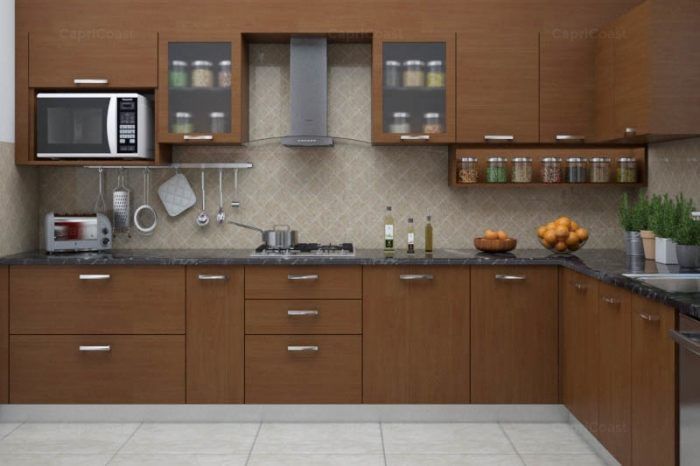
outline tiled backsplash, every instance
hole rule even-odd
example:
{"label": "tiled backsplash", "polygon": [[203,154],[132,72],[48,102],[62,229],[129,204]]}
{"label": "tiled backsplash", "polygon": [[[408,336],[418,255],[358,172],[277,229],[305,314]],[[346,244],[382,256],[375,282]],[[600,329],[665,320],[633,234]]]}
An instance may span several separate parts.
{"label": "tiled backsplash", "polygon": [[[504,229],[525,248],[539,247],[534,232],[535,227],[560,215],[569,215],[592,231],[587,248],[622,247],[622,237],[617,220],[617,206],[623,188],[560,187],[535,189],[499,188],[450,189],[447,183],[447,149],[443,147],[374,147],[370,145],[370,80],[371,50],[369,45],[330,45],[329,50],[329,133],[338,139],[334,148],[291,149],[282,146],[277,138],[287,133],[289,122],[289,54],[287,45],[252,45],[250,52],[250,144],[245,147],[176,147],[175,161],[251,161],[256,167],[239,173],[239,209],[226,208],[228,218],[268,229],[274,224],[289,224],[300,231],[301,241],[352,241],[362,248],[378,248],[382,246],[384,208],[391,204],[397,223],[399,249],[405,247],[405,227],[408,216],[417,219],[418,247],[422,248],[422,228],[426,215],[432,214],[435,231],[435,248],[467,248],[485,228]],[[151,198],[159,214],[159,225],[153,236],[119,236],[114,244],[121,248],[252,248],[261,242],[257,233],[234,226],[211,224],[203,229],[194,225],[199,206],[175,218],[168,218],[155,191],[174,172],[159,169],[153,173]],[[698,186],[700,139],[657,145],[651,151],[650,190],[674,192],[680,189],[700,203],[700,190]],[[92,211],[97,193],[97,171],[68,168],[42,168],[40,172],[40,215],[53,211]],[[218,206],[218,177],[216,172],[207,172],[207,208],[213,218]],[[143,201],[143,177],[141,171],[131,171],[129,179],[134,206]],[[233,174],[226,172],[224,201],[227,206],[234,199]],[[196,193],[200,193],[199,172],[189,170],[185,172]],[[109,192],[116,184],[116,172],[107,175]]]}
{"label": "tiled backsplash", "polygon": [[25,167],[21,168],[14,166],[14,144],[0,141],[0,256],[24,251],[36,248],[37,229],[36,214],[38,207],[37,174],[34,169]]}

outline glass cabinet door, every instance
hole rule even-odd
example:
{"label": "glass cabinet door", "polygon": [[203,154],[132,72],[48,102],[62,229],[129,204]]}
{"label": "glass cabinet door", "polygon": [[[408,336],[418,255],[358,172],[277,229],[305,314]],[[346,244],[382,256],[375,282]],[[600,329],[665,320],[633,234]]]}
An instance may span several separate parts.
{"label": "glass cabinet door", "polygon": [[454,142],[454,36],[399,40],[380,36],[374,39],[373,85],[375,88],[373,106],[373,143],[437,143],[442,144]]}
{"label": "glass cabinet door", "polygon": [[204,39],[200,41],[189,39],[169,38],[161,42],[161,66],[159,96],[159,142],[205,143],[242,143],[241,78],[241,50],[240,39]]}

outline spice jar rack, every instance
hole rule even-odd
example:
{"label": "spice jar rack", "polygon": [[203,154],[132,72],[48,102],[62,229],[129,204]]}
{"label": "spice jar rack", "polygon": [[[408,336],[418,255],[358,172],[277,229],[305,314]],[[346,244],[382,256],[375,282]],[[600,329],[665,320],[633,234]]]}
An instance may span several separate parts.
{"label": "spice jar rack", "polygon": [[[542,147],[488,148],[473,146],[452,146],[449,155],[449,186],[456,188],[483,187],[521,187],[596,186],[644,187],[647,183],[647,151],[645,147],[616,147],[612,148],[571,146]],[[503,159],[506,173],[505,177],[494,175],[493,159]],[[594,160],[609,159],[609,165],[602,171],[600,165],[592,163]],[[607,181],[600,177],[607,172]],[[619,165],[624,171],[618,175]],[[617,180],[630,180],[621,182]]]}

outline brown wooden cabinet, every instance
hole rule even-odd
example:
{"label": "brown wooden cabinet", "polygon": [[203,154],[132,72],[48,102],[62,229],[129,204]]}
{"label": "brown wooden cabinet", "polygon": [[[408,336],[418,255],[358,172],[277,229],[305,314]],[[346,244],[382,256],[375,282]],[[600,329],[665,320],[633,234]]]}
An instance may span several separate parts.
{"label": "brown wooden cabinet", "polygon": [[0,266],[0,404],[8,403],[9,373],[9,369],[8,365],[9,361],[9,270],[7,266]]}
{"label": "brown wooden cabinet", "polygon": [[457,143],[503,142],[539,143],[539,54],[538,35],[530,30],[514,27],[499,29],[498,33],[476,29],[457,33],[457,67],[456,88],[457,110]]}
{"label": "brown wooden cabinet", "polygon": [[242,403],[244,399],[244,272],[243,267],[208,267],[203,266],[187,268],[187,403]]}
{"label": "brown wooden cabinet", "polygon": [[469,403],[470,353],[469,296],[469,268],[446,266],[378,266],[364,268],[363,281],[363,403]]}
{"label": "brown wooden cabinet", "polygon": [[245,299],[362,299],[362,268],[358,266],[246,266]]}
{"label": "brown wooden cabinet", "polygon": [[559,282],[560,290],[560,345],[561,401],[582,424],[591,432],[596,432],[598,425],[599,324],[598,319],[598,281],[594,279],[566,269],[561,269]]}
{"label": "brown wooden cabinet", "polygon": [[471,399],[474,404],[492,403],[496,404],[559,403],[558,376],[558,281],[557,270],[553,267],[521,266],[513,267],[483,266],[472,268],[471,285],[471,330],[472,340]]}

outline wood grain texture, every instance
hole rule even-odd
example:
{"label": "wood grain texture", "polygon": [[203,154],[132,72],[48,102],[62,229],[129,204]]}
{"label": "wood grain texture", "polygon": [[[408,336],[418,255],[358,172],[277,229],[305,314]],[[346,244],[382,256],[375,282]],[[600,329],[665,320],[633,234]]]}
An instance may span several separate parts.
{"label": "wood grain texture", "polygon": [[[187,267],[187,403],[243,403],[244,397],[244,268],[240,267],[200,266],[202,267]],[[199,275],[225,275],[228,280],[201,280]]]}
{"label": "wood grain texture", "polygon": [[[632,447],[631,463],[636,466],[677,465],[677,407],[676,400],[677,386],[675,345],[669,336],[669,331],[676,329],[676,310],[634,295],[632,299],[631,325],[632,339],[632,415],[631,419]],[[660,319],[657,321],[645,320],[642,316]]]}
{"label": "wood grain texture", "polygon": [[[358,266],[327,266],[254,266],[246,267],[245,294],[246,299],[360,299],[362,295],[362,268]],[[317,279],[301,280],[292,280],[289,276],[317,276]]]}
{"label": "wood grain texture", "polygon": [[[10,332],[15,334],[185,334],[185,267],[73,266],[12,266],[10,272]],[[112,278],[106,280],[80,280],[80,274],[106,274]]]}
{"label": "wood grain texture", "polygon": [[[358,335],[298,335],[294,336],[276,335],[249,335],[245,337],[246,344],[245,367],[245,398],[247,403],[362,403],[362,337]],[[290,352],[287,346],[304,346],[313,345],[318,346],[318,352]]]}
{"label": "wood grain texture", "polygon": [[621,136],[616,134],[615,119],[615,83],[614,70],[615,56],[614,51],[615,29],[614,24],[604,27],[598,36],[595,47],[595,86],[594,109],[594,129],[596,142],[613,140]]}
{"label": "wood grain texture", "polygon": [[9,268],[6,266],[0,266],[0,404],[8,403],[9,377]]}
{"label": "wood grain texture", "polygon": [[[484,267],[472,267],[471,280],[471,329],[472,341],[471,364],[471,401],[476,404],[559,404],[558,367],[558,282],[557,268],[552,267],[504,267],[488,266]],[[498,280],[496,275],[526,277],[522,280]]]}
{"label": "wood grain texture", "polygon": [[[185,337],[140,335],[127,336],[103,335],[13,335],[10,339],[10,370],[12,375],[10,383],[10,402],[16,404],[71,403],[91,404],[110,403],[135,403],[140,404],[185,402]],[[79,352],[79,345],[111,345],[111,352]]]}
{"label": "wood grain texture", "polygon": [[[362,334],[362,300],[247,300],[245,304],[245,334]],[[288,315],[289,310],[307,310],[316,311],[318,315]]]}
{"label": "wood grain texture", "polygon": [[[365,267],[363,277],[363,403],[470,403],[469,382],[470,376],[469,267],[435,266],[427,266],[389,267]],[[407,281],[399,279],[402,274],[430,274],[434,279],[422,281]]]}
{"label": "wood grain texture", "polygon": [[[597,437],[606,449],[623,465],[631,464],[631,327],[630,319],[631,309],[631,294],[624,290],[600,282],[599,287],[599,348],[600,364],[598,396],[599,404],[599,421]],[[605,303],[606,298],[614,300],[614,304]]]}

